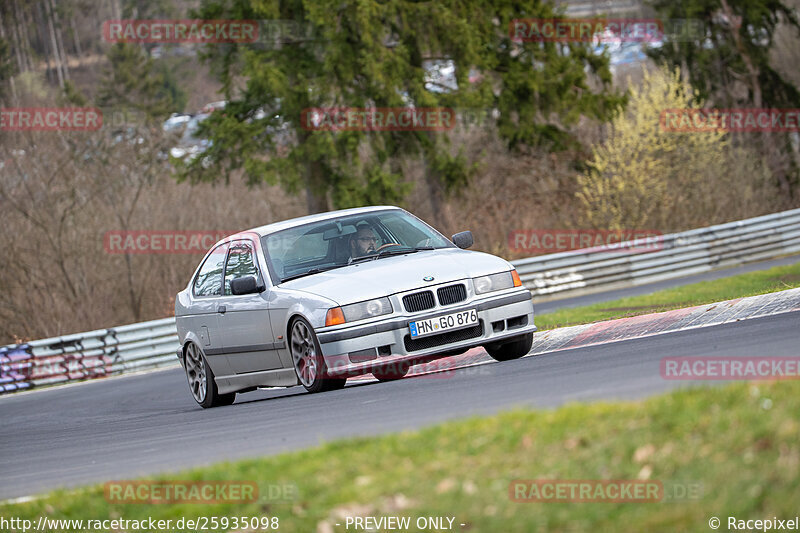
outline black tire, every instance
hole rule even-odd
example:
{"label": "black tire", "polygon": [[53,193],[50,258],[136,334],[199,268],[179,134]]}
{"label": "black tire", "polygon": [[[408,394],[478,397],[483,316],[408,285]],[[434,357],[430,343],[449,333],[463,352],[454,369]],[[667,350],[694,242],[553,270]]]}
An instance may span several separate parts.
{"label": "black tire", "polygon": [[528,354],[531,348],[533,339],[533,333],[529,333],[498,345],[488,345],[484,347],[491,357],[498,361],[507,361],[520,358]]}
{"label": "black tire", "polygon": [[402,379],[407,375],[411,366],[408,362],[397,362],[375,368],[372,371],[373,376],[381,382],[392,381]]}
{"label": "black tire", "polygon": [[323,392],[341,389],[345,386],[347,378],[332,378],[327,375],[327,367],[316,336],[314,330],[305,319],[298,317],[291,322],[288,339],[290,353],[292,357],[294,369],[299,381],[307,391],[312,393]]}
{"label": "black tire", "polygon": [[237,393],[219,394],[212,371],[201,349],[195,343],[189,343],[184,350],[184,366],[190,391],[194,399],[201,407],[207,408],[234,404]]}

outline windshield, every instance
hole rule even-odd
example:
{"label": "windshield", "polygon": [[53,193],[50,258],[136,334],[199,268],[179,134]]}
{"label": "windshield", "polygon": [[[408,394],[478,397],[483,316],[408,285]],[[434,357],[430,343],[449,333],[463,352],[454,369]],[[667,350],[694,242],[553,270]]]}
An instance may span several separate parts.
{"label": "windshield", "polygon": [[402,210],[385,210],[335,218],[308,224],[277,232],[263,237],[262,242],[273,278],[283,281],[349,265],[355,262],[377,259],[398,253],[407,253],[455,246],[449,240],[420,220]]}

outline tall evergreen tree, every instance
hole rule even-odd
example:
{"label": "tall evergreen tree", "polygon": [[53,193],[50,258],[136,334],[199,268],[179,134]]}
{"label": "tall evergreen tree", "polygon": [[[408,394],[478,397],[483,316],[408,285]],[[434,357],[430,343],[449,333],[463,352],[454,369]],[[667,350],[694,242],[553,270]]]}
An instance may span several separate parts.
{"label": "tall evergreen tree", "polygon": [[108,54],[110,65],[105,72],[98,95],[98,103],[102,106],[123,107],[137,110],[144,113],[151,118],[162,118],[177,110],[182,110],[186,102],[186,96],[168,70],[159,67],[143,50],[138,44],[118,43],[112,46]]}
{"label": "tall evergreen tree", "polygon": [[[700,22],[704,31],[697,35],[680,35],[676,38],[668,38],[661,47],[649,50],[649,55],[655,60],[688,72],[689,78],[699,97],[717,108],[800,108],[800,90],[780,73],[770,61],[778,27],[784,25],[796,35],[800,27],[795,10],[780,0],[684,0],[677,2],[670,0],[654,0],[652,4],[663,19],[687,19]],[[790,203],[800,194],[800,156],[789,133],[761,133],[736,135],[739,143],[756,147],[757,151],[768,155],[774,175]]]}
{"label": "tall evergreen tree", "polygon": [[[510,147],[539,144],[558,149],[572,144],[567,128],[582,116],[606,121],[625,100],[611,90],[607,55],[595,55],[587,43],[515,43],[508,32],[512,18],[556,17],[552,4],[539,1],[488,0],[419,2],[404,0],[278,0],[259,2],[240,0],[205,0],[196,16],[205,19],[262,20],[261,43],[209,46],[206,55],[222,82],[229,102],[224,113],[216,113],[203,125],[213,142],[205,158],[195,160],[183,175],[195,180],[218,180],[232,169],[243,168],[249,181],[279,183],[294,191],[305,189],[310,212],[336,207],[400,201],[406,191],[398,160],[411,154],[424,162],[433,202],[467,182],[473,162],[451,146],[446,132],[307,131],[301,124],[303,109],[338,106],[362,108],[403,106],[498,109],[497,129]],[[453,61],[457,90],[438,92],[427,90],[427,60]],[[287,123],[293,140],[285,147],[273,132]],[[269,28],[295,28],[294,34],[272,37]],[[258,110],[268,109],[266,117],[256,119]],[[478,81],[470,82],[470,72],[480,74]]]}
{"label": "tall evergreen tree", "polygon": [[0,101],[5,101],[7,90],[12,77],[17,72],[13,60],[10,45],[5,39],[0,38]]}
{"label": "tall evergreen tree", "polygon": [[[685,0],[678,2],[671,0],[655,0],[651,3],[663,19],[688,19],[700,22],[704,30],[697,35],[681,34],[667,39],[661,47],[649,49],[648,53],[654,59],[689,72],[690,80],[700,98],[709,100],[717,107],[800,107],[800,92],[770,64],[770,51],[773,46],[776,29],[779,24],[785,24],[795,30],[800,30],[796,12],[780,0]],[[743,86],[747,91],[737,90]]]}

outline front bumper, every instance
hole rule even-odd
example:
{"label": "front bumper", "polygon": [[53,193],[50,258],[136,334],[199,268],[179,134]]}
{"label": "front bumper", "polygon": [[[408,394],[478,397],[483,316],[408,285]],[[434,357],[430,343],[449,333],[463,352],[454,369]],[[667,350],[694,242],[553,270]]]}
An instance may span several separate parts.
{"label": "front bumper", "polygon": [[[353,376],[370,372],[375,367],[403,362],[415,363],[433,359],[481,345],[491,344],[536,331],[533,307],[530,292],[522,287],[488,297],[476,298],[458,305],[400,316],[395,315],[386,319],[365,325],[346,327],[332,330],[325,328],[318,331],[317,336],[330,376]],[[410,339],[409,322],[427,319],[476,308],[479,325],[415,339]]]}

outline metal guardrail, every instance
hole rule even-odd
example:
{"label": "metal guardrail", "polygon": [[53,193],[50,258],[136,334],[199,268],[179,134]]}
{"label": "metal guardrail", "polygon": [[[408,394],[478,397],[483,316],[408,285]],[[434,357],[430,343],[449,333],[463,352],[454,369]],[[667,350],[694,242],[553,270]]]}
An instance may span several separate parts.
{"label": "metal guardrail", "polygon": [[513,262],[524,284],[541,301],[644,284],[708,271],[800,252],[800,209],[678,233],[660,236],[657,246],[645,241],[626,250],[623,246],[613,252],[606,249],[590,249],[569,251],[524,259]]}
{"label": "metal guardrail", "polygon": [[[755,218],[662,236],[658,246],[648,246],[617,251],[586,249],[539,256],[513,262],[523,282],[539,301],[642,284],[800,252],[800,209]],[[52,384],[96,378],[139,370],[177,364],[175,353],[179,347],[174,317],[0,347],[0,394]]]}
{"label": "metal guardrail", "polygon": [[644,3],[639,0],[566,0],[559,3],[559,7],[565,7],[565,14],[570,17],[589,17],[601,14],[608,15],[617,15],[640,11],[645,7]]}
{"label": "metal guardrail", "polygon": [[175,354],[179,346],[174,317],[164,319],[75,334],[0,347],[0,393],[22,390],[40,386],[101,377],[144,369],[177,364]]}

